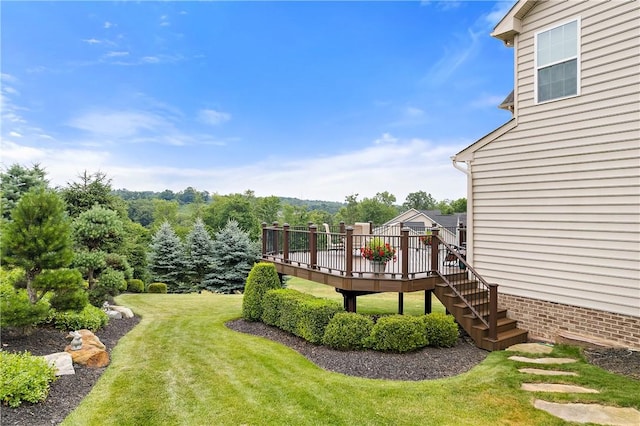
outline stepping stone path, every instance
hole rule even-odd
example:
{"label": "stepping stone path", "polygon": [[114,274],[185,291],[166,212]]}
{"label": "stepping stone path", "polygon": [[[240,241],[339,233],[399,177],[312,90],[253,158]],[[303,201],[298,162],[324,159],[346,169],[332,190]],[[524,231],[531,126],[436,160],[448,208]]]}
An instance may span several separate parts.
{"label": "stepping stone path", "polygon": [[[580,423],[590,423],[602,425],[631,426],[640,426],[640,411],[633,408],[624,408],[605,406],[598,404],[564,403],[556,403],[535,399],[534,407],[564,420]],[[579,386],[553,383],[523,383],[521,389],[526,391],[535,392],[593,393],[600,393],[595,389],[591,389]],[[528,343],[514,345],[505,350],[510,351],[533,354],[549,354],[554,348],[550,345],[535,343]],[[512,356],[507,359],[515,361],[541,365],[566,364],[577,362],[577,359],[565,358],[532,358],[520,356]],[[517,371],[526,374],[550,376],[579,376],[575,372],[548,370],[533,368],[522,368]]]}

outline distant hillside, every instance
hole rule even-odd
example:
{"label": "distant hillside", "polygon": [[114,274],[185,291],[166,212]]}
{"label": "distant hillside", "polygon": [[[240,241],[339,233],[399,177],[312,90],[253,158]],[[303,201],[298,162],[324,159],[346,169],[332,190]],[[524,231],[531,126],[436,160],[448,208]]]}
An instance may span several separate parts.
{"label": "distant hillside", "polygon": [[339,202],[328,201],[314,200],[302,200],[297,198],[285,197],[279,197],[282,203],[297,206],[306,206],[310,210],[322,210],[327,212],[333,215],[333,214],[337,213],[339,209],[346,204]]}

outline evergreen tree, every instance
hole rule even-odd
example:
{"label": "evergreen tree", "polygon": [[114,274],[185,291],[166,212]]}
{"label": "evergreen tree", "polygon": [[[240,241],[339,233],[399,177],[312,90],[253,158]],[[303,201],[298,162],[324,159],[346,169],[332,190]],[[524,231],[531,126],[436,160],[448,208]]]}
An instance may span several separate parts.
{"label": "evergreen tree", "polygon": [[211,271],[204,280],[204,285],[207,290],[222,293],[230,293],[243,291],[248,274],[256,261],[260,259],[260,249],[257,243],[252,241],[247,233],[241,229],[236,221],[229,220],[224,228],[217,232],[213,244],[213,262]]}
{"label": "evergreen tree", "polygon": [[204,288],[203,282],[206,276],[211,270],[211,266],[213,262],[213,240],[209,234],[202,220],[198,218],[189,234],[187,235],[185,247],[186,261],[187,269],[190,280],[192,290]]}
{"label": "evergreen tree", "polygon": [[[11,220],[3,227],[1,256],[3,263],[24,269],[26,288],[30,303],[35,304],[49,292],[59,292],[60,296],[56,299],[58,308],[65,309],[65,300],[71,301],[74,308],[81,304],[79,293],[83,291],[82,282],[65,268],[70,264],[73,258],[71,227],[65,212],[65,205],[58,195],[41,187],[37,187],[22,197],[11,213]],[[44,277],[38,279],[44,271]]]}
{"label": "evergreen tree", "polygon": [[188,288],[184,283],[185,269],[185,259],[183,245],[179,238],[174,231],[168,222],[164,222],[153,236],[148,255],[148,266],[152,281],[166,283],[168,292],[172,293],[183,292]]}
{"label": "evergreen tree", "polygon": [[44,169],[40,168],[39,164],[34,164],[31,169],[26,168],[18,164],[14,164],[6,170],[6,172],[0,173],[0,189],[1,193],[2,217],[9,220],[11,212],[17,203],[24,194],[37,187],[47,188],[48,182],[45,178],[45,173]]}
{"label": "evergreen tree", "polygon": [[67,210],[71,217],[77,217],[83,212],[88,211],[96,205],[112,210],[117,211],[121,218],[127,217],[127,211],[125,202],[120,198],[112,195],[111,179],[107,178],[106,174],[98,171],[92,174],[85,170],[82,175],[78,175],[79,181],[70,183],[61,192],[63,198],[67,204]]}

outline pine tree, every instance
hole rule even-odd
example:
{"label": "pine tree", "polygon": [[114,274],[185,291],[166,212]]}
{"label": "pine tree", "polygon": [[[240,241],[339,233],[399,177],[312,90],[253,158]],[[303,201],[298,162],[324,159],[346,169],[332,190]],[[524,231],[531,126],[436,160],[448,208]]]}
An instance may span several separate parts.
{"label": "pine tree", "polygon": [[245,282],[249,273],[255,262],[259,260],[260,250],[257,243],[252,241],[247,232],[243,231],[235,221],[229,220],[224,228],[217,232],[213,244],[213,259],[212,270],[206,277],[203,284],[207,290],[223,293],[230,293],[243,291]]}
{"label": "pine tree", "polygon": [[[11,212],[11,221],[5,224],[2,234],[2,261],[8,265],[24,268],[26,288],[30,303],[35,304],[47,293],[51,291],[65,293],[67,298],[72,293],[82,291],[82,281],[65,269],[71,262],[73,258],[71,227],[65,211],[65,204],[58,195],[52,191],[37,187],[23,196]],[[59,308],[64,307],[64,303],[60,303]],[[39,279],[44,272],[43,278]]]}
{"label": "pine tree", "polygon": [[211,270],[213,259],[213,240],[209,234],[202,220],[198,218],[189,234],[187,235],[185,247],[187,269],[191,285],[191,291],[204,288],[203,282],[206,276]]}
{"label": "pine tree", "polygon": [[5,219],[9,219],[12,210],[23,195],[36,187],[47,188],[48,182],[45,177],[46,175],[45,170],[41,168],[39,164],[35,164],[29,169],[18,164],[14,164],[6,170],[6,172],[0,173],[0,182],[2,217]]}
{"label": "pine tree", "polygon": [[185,292],[185,286],[184,281],[185,273],[185,259],[183,245],[169,223],[165,221],[153,236],[148,255],[148,266],[152,281],[166,283],[169,293]]}

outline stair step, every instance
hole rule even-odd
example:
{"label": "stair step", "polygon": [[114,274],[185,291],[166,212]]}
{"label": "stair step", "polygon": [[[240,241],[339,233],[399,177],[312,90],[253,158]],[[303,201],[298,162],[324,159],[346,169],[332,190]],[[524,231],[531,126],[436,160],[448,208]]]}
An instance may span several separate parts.
{"label": "stair step", "polygon": [[[498,333],[505,332],[509,330],[517,328],[517,321],[506,317],[497,319],[497,325]],[[472,326],[472,328],[481,331],[488,331],[489,327],[483,323],[479,323]]]}
{"label": "stair step", "polygon": [[497,339],[494,340],[487,337],[482,339],[482,347],[489,350],[502,350],[514,344],[518,343],[522,343],[527,341],[528,331],[517,328],[503,332],[498,333]]}
{"label": "stair step", "polygon": [[[502,309],[498,308],[497,315],[498,319],[506,317],[507,311],[506,309]],[[479,314],[484,318],[488,317],[489,313],[489,309],[483,309],[478,311]],[[472,313],[468,313],[468,314],[463,315],[464,317],[474,319],[476,318],[476,315]]]}
{"label": "stair step", "polygon": [[[467,289],[465,290],[458,290],[458,292],[461,296],[465,296],[466,297],[472,295],[488,295],[488,291],[487,290],[479,289]],[[457,293],[452,292],[447,293],[443,294],[448,297],[458,297]]]}

